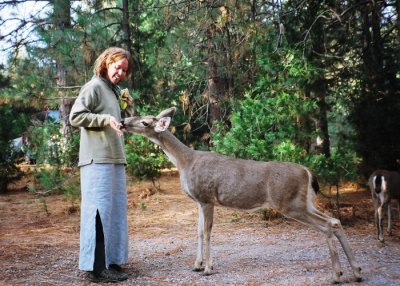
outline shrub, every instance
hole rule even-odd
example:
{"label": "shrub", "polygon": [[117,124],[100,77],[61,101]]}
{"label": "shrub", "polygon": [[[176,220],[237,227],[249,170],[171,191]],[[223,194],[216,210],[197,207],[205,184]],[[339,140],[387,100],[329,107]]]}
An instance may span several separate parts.
{"label": "shrub", "polygon": [[0,122],[3,122],[0,125],[0,192],[6,191],[8,184],[16,180],[23,174],[17,165],[22,161],[21,154],[18,150],[16,150],[13,143],[13,139],[20,137],[25,124],[26,119],[24,115],[19,113],[15,111],[10,107],[6,106],[0,106]]}
{"label": "shrub", "polygon": [[30,187],[30,191],[43,194],[54,193],[62,193],[74,198],[79,197],[79,186],[71,181],[77,171],[68,169],[69,173],[65,172],[66,168],[77,167],[79,143],[79,131],[73,132],[67,137],[63,137],[60,133],[59,123],[51,120],[45,122],[35,122],[28,131],[29,145],[28,150],[29,154],[35,158],[37,166],[33,174],[36,179],[36,185]]}
{"label": "shrub", "polygon": [[22,160],[21,156],[14,150],[13,146],[11,141],[3,140],[3,138],[0,142],[0,149],[1,147],[0,156],[0,192],[4,192],[7,188],[8,184],[20,178],[23,173],[18,167],[17,164],[21,162]]}
{"label": "shrub", "polygon": [[315,107],[314,102],[308,102],[302,99],[298,94],[294,93],[290,95],[285,92],[281,92],[271,96],[265,94],[257,95],[252,97],[249,93],[241,103],[238,109],[232,113],[231,122],[231,127],[228,131],[224,130],[223,126],[219,125],[216,132],[212,136],[213,149],[218,152],[229,155],[245,159],[250,159],[264,161],[275,160],[300,162],[307,153],[305,149],[299,142],[309,141],[315,134],[305,131],[299,122],[299,118],[307,118],[313,111]]}
{"label": "shrub", "polygon": [[141,179],[150,179],[154,181],[156,179],[161,175],[161,170],[168,167],[171,167],[171,163],[158,146],[147,139],[141,136],[137,135],[131,135],[127,138],[125,147],[127,158],[127,172]]}
{"label": "shrub", "polygon": [[62,194],[68,197],[73,201],[80,197],[78,175],[78,171],[74,169],[63,169],[51,166],[45,166],[37,169],[34,174],[33,174],[36,180],[36,183],[29,186],[29,191],[43,195],[52,194]]}

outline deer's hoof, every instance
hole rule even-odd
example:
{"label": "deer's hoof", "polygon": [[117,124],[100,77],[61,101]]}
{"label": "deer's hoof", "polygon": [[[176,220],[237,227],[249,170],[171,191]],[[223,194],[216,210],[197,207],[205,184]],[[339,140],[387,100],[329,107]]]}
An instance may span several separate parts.
{"label": "deer's hoof", "polygon": [[356,277],[356,282],[362,282],[363,280],[363,278],[361,277]]}
{"label": "deer's hoof", "polygon": [[205,267],[203,266],[203,262],[198,262],[196,261],[194,265],[193,271],[195,272],[199,272],[204,271]]}
{"label": "deer's hoof", "polygon": [[214,273],[213,270],[213,266],[207,266],[209,267],[205,267],[203,274],[204,276],[208,276],[213,274]]}
{"label": "deer's hoof", "polygon": [[196,272],[200,272],[204,271],[204,267],[196,267],[192,269],[194,270],[192,271]]}
{"label": "deer's hoof", "polygon": [[341,270],[339,273],[335,273],[334,277],[333,278],[333,284],[339,284],[340,282],[340,278],[343,274],[343,273]]}

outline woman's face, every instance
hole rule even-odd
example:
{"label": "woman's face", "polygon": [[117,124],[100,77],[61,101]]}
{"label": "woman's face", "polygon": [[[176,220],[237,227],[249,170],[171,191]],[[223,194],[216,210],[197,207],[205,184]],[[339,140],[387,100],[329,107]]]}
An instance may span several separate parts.
{"label": "woman's face", "polygon": [[109,65],[107,71],[107,77],[110,82],[114,84],[118,84],[122,79],[126,77],[126,71],[127,73],[129,63],[127,59],[123,59],[119,60]]}

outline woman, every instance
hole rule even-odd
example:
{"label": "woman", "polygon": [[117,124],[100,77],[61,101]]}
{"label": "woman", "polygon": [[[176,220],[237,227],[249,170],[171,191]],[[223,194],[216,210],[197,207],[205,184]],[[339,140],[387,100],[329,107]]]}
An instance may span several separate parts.
{"label": "woman", "polygon": [[[120,48],[112,47],[104,51],[96,60],[94,68],[94,77],[82,87],[81,91],[72,108],[69,119],[72,125],[80,128],[80,140],[79,163],[81,179],[81,221],[79,269],[87,271],[89,280],[95,282],[113,282],[126,280],[128,276],[119,265],[127,262],[128,254],[127,205],[125,168],[126,160],[124,145],[123,133],[120,129],[121,111],[119,104],[120,89],[117,85],[121,80],[129,76],[132,71],[132,62],[130,53]],[[133,99],[129,98],[130,105]]]}

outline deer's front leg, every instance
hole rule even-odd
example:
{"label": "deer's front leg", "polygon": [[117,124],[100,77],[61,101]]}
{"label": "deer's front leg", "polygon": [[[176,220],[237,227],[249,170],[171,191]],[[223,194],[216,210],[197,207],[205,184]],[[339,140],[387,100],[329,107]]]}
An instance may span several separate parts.
{"label": "deer's front leg", "polygon": [[200,204],[199,202],[198,207],[199,216],[198,219],[198,242],[197,255],[194,267],[194,271],[202,271],[203,253],[203,240],[205,245],[204,252],[205,263],[204,272],[205,275],[209,275],[212,274],[212,259],[211,254],[210,239],[213,222],[213,214],[214,206],[209,204]]}
{"label": "deer's front leg", "polygon": [[203,256],[203,250],[204,230],[204,218],[203,211],[201,207],[200,203],[198,203],[198,228],[197,243],[198,241],[197,248],[197,253],[195,262],[194,267],[194,271],[201,271],[203,270],[202,266]]}
{"label": "deer's front leg", "polygon": [[205,258],[205,264],[204,275],[208,275],[212,274],[212,268],[213,270],[212,262],[211,247],[211,243],[210,241],[213,223],[214,205],[208,204],[204,205],[202,205],[202,211],[204,218],[204,226],[205,246],[205,250],[204,254]]}

